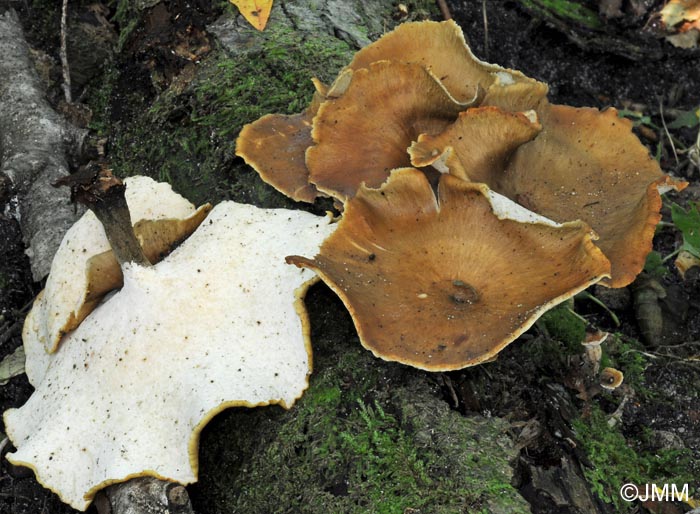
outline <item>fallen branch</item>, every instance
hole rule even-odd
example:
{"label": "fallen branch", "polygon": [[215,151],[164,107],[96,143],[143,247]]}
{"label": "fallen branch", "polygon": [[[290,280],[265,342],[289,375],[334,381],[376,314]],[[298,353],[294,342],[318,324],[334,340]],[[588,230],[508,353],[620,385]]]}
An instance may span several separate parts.
{"label": "fallen branch", "polygon": [[60,55],[62,67],[63,85],[65,99],[68,104],[72,104],[71,84],[70,71],[67,52],[67,22],[68,0],[63,0],[62,7],[61,25],[60,44]]}
{"label": "fallen branch", "polygon": [[105,489],[103,494],[95,501],[99,514],[193,514],[188,494],[184,486],[174,483],[164,481],[149,477],[131,479],[124,483],[116,484]]}
{"label": "fallen branch", "polygon": [[9,177],[19,198],[19,221],[30,262],[34,279],[39,280],[47,274],[54,254],[66,230],[77,218],[76,212],[63,195],[57,194],[51,183],[68,174],[68,155],[77,155],[82,145],[86,132],[72,126],[53,110],[44,97],[44,93],[29,54],[29,50],[18,17],[11,9],[0,16],[0,97],[0,173]]}

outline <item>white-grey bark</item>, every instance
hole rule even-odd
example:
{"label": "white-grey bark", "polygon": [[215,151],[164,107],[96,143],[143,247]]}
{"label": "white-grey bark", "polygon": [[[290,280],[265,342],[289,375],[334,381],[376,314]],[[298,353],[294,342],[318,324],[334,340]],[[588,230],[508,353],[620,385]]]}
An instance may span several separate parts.
{"label": "white-grey bark", "polygon": [[114,485],[105,489],[103,498],[97,502],[99,514],[193,514],[193,512],[186,489],[181,485],[164,481],[149,477],[133,479],[124,483]]}
{"label": "white-grey bark", "polygon": [[77,215],[64,192],[54,189],[51,185],[55,180],[68,174],[68,155],[77,154],[87,132],[75,128],[51,108],[44,96],[44,92],[30,57],[29,49],[16,13],[11,10],[0,15],[0,115],[0,173],[6,174],[12,182],[19,199],[19,220],[30,261],[34,280],[40,280],[48,273],[53,256],[66,230],[76,220]]}

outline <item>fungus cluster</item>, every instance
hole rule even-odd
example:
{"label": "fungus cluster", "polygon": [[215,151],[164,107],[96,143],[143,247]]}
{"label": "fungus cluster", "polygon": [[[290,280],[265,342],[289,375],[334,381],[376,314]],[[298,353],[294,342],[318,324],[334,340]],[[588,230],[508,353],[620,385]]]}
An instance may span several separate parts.
{"label": "fungus cluster", "polygon": [[[336,233],[324,243],[316,259],[292,256],[291,263],[314,269],[342,299],[352,315],[363,345],[379,356],[431,370],[457,369],[489,359],[532,324],[542,312],[595,282],[623,288],[642,270],[660,214],[662,192],[687,186],[666,176],[615,109],[601,110],[550,104],[546,85],[515,71],[479,61],[471,52],[457,24],[449,21],[406,23],[360,51],[329,87],[314,79],[316,90],[311,106],[299,116],[268,115],[242,129],[236,151],[271,185],[295,200],[311,202],[321,195],[333,197],[345,211]],[[436,197],[428,182],[437,187]]]}
{"label": "fungus cluster", "polygon": [[[606,111],[549,104],[546,86],[517,72],[482,62],[472,55],[456,23],[407,23],[360,51],[329,87],[314,79],[316,91],[309,107],[297,116],[268,115],[242,129],[236,149],[268,183],[295,200],[313,202],[320,194],[334,198],[344,210],[339,224],[299,211],[261,209],[229,202],[197,209],[166,187],[144,178],[131,178],[127,188],[105,168],[68,179],[74,195],[93,209],[70,230],[56,255],[45,291],[38,297],[23,330],[29,380],[36,390],[24,406],[4,413],[6,432],[18,449],[7,458],[34,470],[39,481],[77,509],[85,509],[100,488],[146,474],[186,484],[196,480],[198,435],[208,420],[226,407],[278,404],[289,408],[307,387],[311,364],[308,323],[301,299],[315,273],[339,295],[351,314],[363,345],[380,357],[433,371],[458,369],[489,360],[531,326],[543,312],[596,282],[623,288],[641,271],[659,215],[661,191],[686,187],[665,175],[613,108]],[[606,386],[617,386],[623,377],[604,369]]]}

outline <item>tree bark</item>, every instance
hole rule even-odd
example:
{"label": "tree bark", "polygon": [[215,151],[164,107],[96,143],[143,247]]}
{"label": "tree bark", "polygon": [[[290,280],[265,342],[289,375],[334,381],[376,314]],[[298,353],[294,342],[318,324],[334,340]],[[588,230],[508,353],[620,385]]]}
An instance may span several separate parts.
{"label": "tree bark", "polygon": [[101,498],[95,500],[100,514],[193,514],[188,494],[184,486],[174,483],[164,481],[149,477],[131,479],[124,483],[113,485],[105,489]]}
{"label": "tree bark", "polygon": [[30,262],[34,280],[40,280],[48,273],[53,256],[65,232],[77,218],[78,214],[68,200],[67,196],[55,190],[51,185],[55,180],[68,174],[68,155],[78,155],[87,131],[75,128],[51,108],[46,100],[29,52],[18,17],[12,9],[0,15],[0,124],[0,172],[10,178],[18,198],[18,217]]}

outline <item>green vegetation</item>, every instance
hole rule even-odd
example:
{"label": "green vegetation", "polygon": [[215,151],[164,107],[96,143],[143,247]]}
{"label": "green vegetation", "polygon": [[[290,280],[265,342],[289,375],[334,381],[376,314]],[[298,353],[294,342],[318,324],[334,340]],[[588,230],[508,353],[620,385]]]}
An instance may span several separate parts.
{"label": "green vegetation", "polygon": [[687,211],[677,204],[673,204],[671,209],[673,222],[678,230],[680,230],[683,236],[683,244],[680,249],[682,251],[687,251],[696,257],[700,257],[700,213],[698,209],[700,203],[694,204],[691,203]]}
{"label": "green vegetation", "polygon": [[621,432],[616,428],[611,428],[608,424],[605,416],[598,406],[594,406],[590,418],[574,421],[574,427],[580,441],[584,448],[592,466],[584,469],[584,474],[591,485],[594,493],[605,502],[613,504],[617,513],[622,514],[633,512],[634,504],[622,500],[619,493],[621,485],[628,483],[638,484],[677,484],[679,491],[684,484],[695,484],[691,471],[692,453],[688,450],[675,450],[643,451],[630,447]]}
{"label": "green vegetation", "polygon": [[700,125],[700,107],[686,111],[679,114],[676,119],[666,125],[668,129],[676,129],[684,127],[689,128],[693,128]]}
{"label": "green vegetation", "polygon": [[598,29],[602,28],[602,24],[598,16],[595,12],[576,2],[568,0],[519,0],[522,4],[547,19],[553,17],[577,22],[590,29]]}
{"label": "green vegetation", "polygon": [[[267,207],[291,206],[292,202],[277,194],[240,162],[235,162],[235,137],[243,125],[269,113],[296,113],[305,108],[313,92],[311,78],[318,75],[322,81],[330,82],[338,70],[350,60],[353,52],[346,44],[334,38],[320,34],[307,40],[285,25],[272,24],[262,33],[252,34],[247,53],[234,56],[218,51],[208,57],[188,84],[174,81],[170,88],[151,100],[143,96],[143,88],[129,88],[129,77],[120,76],[121,71],[113,70],[108,73],[99,90],[92,92],[89,101],[95,115],[91,126],[99,132],[110,136],[112,165],[123,175],[146,174],[162,181],[167,181],[195,203],[232,198]],[[114,111],[115,96],[121,113],[117,116]]]}
{"label": "green vegetation", "polygon": [[139,23],[138,9],[134,2],[127,0],[119,0],[117,3],[115,13],[113,17],[113,21],[118,24],[120,28],[117,46],[117,50],[118,52],[122,50],[127,40]]}
{"label": "green vegetation", "polygon": [[651,276],[658,279],[663,277],[669,273],[667,268],[664,263],[664,259],[660,253],[656,251],[652,251],[647,255],[644,267],[644,271]]}
{"label": "green vegetation", "polygon": [[583,348],[580,344],[585,337],[586,322],[573,311],[573,300],[559,305],[543,314],[538,323],[545,328],[548,335],[558,341],[564,344],[566,352],[570,354],[582,353]]}
{"label": "green vegetation", "polygon": [[[339,339],[330,334],[326,341],[316,341],[318,362],[309,389],[292,410],[264,409],[229,411],[213,421],[211,430],[217,433],[216,439],[202,445],[202,466],[215,465],[218,473],[203,474],[203,485],[208,491],[206,512],[226,512],[271,513],[292,511],[302,513],[324,512],[402,514],[410,508],[438,514],[490,512],[528,513],[527,504],[510,484],[512,471],[508,462],[518,453],[507,434],[508,423],[498,418],[464,417],[435,398],[422,373],[402,366],[382,362],[360,347],[355,337]],[[343,323],[334,325],[330,332],[343,330]]]}

